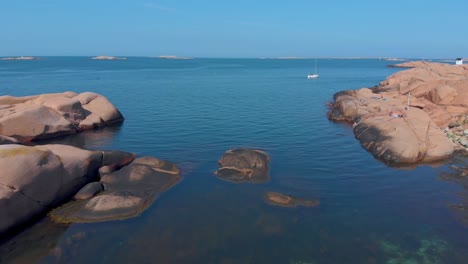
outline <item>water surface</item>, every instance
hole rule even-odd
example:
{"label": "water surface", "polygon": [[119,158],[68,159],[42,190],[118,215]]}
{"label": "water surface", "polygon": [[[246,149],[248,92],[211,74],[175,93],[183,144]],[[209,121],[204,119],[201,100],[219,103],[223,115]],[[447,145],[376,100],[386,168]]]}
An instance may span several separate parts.
{"label": "water surface", "polygon": [[[387,61],[318,59],[319,79],[307,80],[306,75],[315,69],[315,60],[229,59],[170,60],[147,58],[130,58],[124,61],[95,61],[85,57],[49,57],[36,61],[0,61],[0,93],[17,96],[66,91],[93,91],[104,95],[120,109],[126,119],[121,126],[106,128],[52,141],[70,144],[89,149],[118,149],[170,160],[177,163],[183,172],[184,180],[164,195],[139,217],[127,220],[92,224],[54,225],[45,218],[18,235],[0,244],[0,262],[79,263],[393,263],[467,263],[468,229],[462,218],[467,216],[454,213],[453,206],[463,203],[462,195],[466,192],[460,183],[440,176],[452,171],[449,165],[435,166],[423,165],[410,168],[392,168],[375,159],[361,147],[354,137],[349,125],[331,122],[326,119],[327,103],[336,91],[374,86],[398,69],[385,68]],[[264,184],[234,184],[220,180],[212,174],[217,168],[217,161],[224,151],[235,147],[250,147],[264,149],[271,157],[271,180]],[[281,208],[266,204],[262,197],[266,191],[281,192],[306,199],[320,199],[320,206],[316,208]]]}

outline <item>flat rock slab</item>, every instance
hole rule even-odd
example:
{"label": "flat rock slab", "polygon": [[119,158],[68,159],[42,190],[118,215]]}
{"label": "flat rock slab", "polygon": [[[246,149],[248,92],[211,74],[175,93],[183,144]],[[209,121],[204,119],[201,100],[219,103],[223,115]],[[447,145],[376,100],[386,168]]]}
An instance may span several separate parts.
{"label": "flat rock slab", "polygon": [[258,183],[266,182],[269,180],[268,165],[270,158],[264,151],[254,149],[236,148],[237,149],[232,149],[225,152],[218,162],[221,167],[214,173],[218,178],[235,183],[243,183],[247,182]]}
{"label": "flat rock slab", "polygon": [[83,223],[125,219],[137,216],[145,210],[163,193],[169,190],[181,180],[180,171],[172,162],[166,161],[151,157],[142,157],[134,161],[128,165],[114,172],[102,175],[100,183],[104,186],[104,191],[98,195],[86,200],[73,201],[53,210],[49,215],[55,222],[64,223],[71,223],[76,222]]}
{"label": "flat rock slab", "polygon": [[299,206],[310,207],[315,207],[319,205],[319,200],[307,200],[290,196],[288,195],[276,192],[267,192],[264,196],[264,200],[269,204],[276,206],[287,207],[295,207]]}

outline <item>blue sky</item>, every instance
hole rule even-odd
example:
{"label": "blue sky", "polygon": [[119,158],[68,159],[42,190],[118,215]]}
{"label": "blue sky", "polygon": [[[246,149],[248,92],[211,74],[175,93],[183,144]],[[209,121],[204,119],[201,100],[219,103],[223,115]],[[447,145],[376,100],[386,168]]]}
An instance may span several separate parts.
{"label": "blue sky", "polygon": [[311,57],[407,57],[440,58],[468,57],[468,29],[467,24],[468,0],[394,0],[390,1],[362,0],[292,0],[288,1],[272,0],[238,0],[234,1],[212,0],[35,0],[0,0],[0,56],[33,55],[39,56],[56,55],[107,55],[150,56],[169,55],[203,57],[273,57],[288,56]]}

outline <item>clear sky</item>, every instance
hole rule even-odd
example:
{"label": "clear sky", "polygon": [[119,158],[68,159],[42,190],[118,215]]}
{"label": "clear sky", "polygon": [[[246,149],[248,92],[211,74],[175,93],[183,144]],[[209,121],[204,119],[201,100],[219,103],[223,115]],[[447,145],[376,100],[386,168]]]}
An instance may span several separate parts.
{"label": "clear sky", "polygon": [[203,57],[272,57],[289,56],[312,57],[399,57],[444,58],[468,57],[468,0],[267,0],[53,0],[0,0],[0,56],[97,55],[153,56],[168,55]]}

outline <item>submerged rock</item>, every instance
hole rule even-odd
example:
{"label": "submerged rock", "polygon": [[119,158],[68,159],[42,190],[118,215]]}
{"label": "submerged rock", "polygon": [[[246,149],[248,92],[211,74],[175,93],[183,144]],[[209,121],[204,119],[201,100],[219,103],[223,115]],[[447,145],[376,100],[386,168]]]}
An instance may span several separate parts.
{"label": "submerged rock", "polygon": [[382,240],[378,242],[380,250],[382,254],[382,262],[385,263],[444,263],[453,253],[448,242],[437,237],[430,237],[416,241],[412,241],[415,246],[411,248],[403,247],[402,245],[386,240]]}
{"label": "submerged rock", "polygon": [[267,192],[264,196],[264,200],[268,203],[272,205],[286,207],[295,207],[299,206],[310,207],[314,207],[318,206],[320,202],[317,200],[307,200],[299,198],[297,198],[287,195],[275,192]]}
{"label": "submerged rock", "polygon": [[73,201],[53,210],[49,215],[55,222],[63,223],[80,222],[95,222],[124,219],[136,216],[140,214],[146,209],[163,193],[171,188],[181,180],[180,172],[176,165],[170,162],[151,157],[143,157],[135,160],[128,165],[114,172],[102,175],[100,183],[104,186],[104,191],[98,195],[86,200]]}
{"label": "submerged rock", "polygon": [[214,173],[217,177],[228,181],[237,183],[250,182],[265,182],[269,180],[268,168],[269,156],[264,151],[253,149],[238,148],[236,149],[232,149],[225,152],[218,162],[221,167]]}
{"label": "submerged rock", "polygon": [[79,192],[75,194],[74,199],[79,200],[84,200],[89,199],[93,197],[97,194],[103,191],[103,187],[101,183],[99,182],[91,182],[93,183],[89,183],[82,188],[81,188]]}
{"label": "submerged rock", "polygon": [[46,94],[22,97],[0,96],[0,135],[12,137],[23,142],[48,138],[64,135],[73,134],[80,131],[104,126],[123,121],[123,117],[119,111],[103,96],[95,93],[87,92],[79,94],[72,92],[63,92],[65,93]]}

